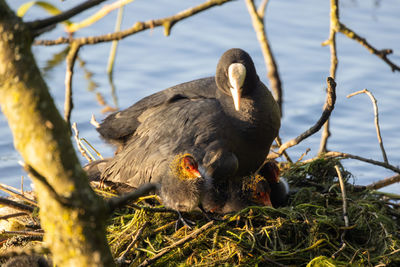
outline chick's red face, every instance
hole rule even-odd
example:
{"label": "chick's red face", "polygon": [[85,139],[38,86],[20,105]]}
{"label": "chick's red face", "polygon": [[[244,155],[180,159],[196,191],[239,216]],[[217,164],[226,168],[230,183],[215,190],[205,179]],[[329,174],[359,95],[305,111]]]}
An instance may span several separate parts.
{"label": "chick's red face", "polygon": [[190,156],[185,156],[183,159],[182,164],[183,170],[192,178],[196,178],[201,177],[201,175],[198,169],[198,165],[194,158]]}
{"label": "chick's red face", "polygon": [[265,181],[261,181],[257,183],[254,193],[253,198],[256,202],[265,206],[272,206],[272,204],[270,198],[270,188],[267,182]]}

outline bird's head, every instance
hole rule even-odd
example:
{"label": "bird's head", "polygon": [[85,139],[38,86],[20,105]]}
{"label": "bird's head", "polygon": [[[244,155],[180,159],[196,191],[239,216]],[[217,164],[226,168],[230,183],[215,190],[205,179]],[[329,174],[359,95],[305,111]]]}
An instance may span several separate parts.
{"label": "bird's head", "polygon": [[240,111],[240,104],[242,96],[248,94],[254,86],[256,86],[259,79],[256,73],[253,61],[252,60],[248,53],[247,53],[241,49],[234,48],[225,52],[221,57],[219,61],[217,66],[216,77],[216,81],[218,88],[226,94],[231,95],[233,100],[233,104],[236,111]]}
{"label": "bird's head", "polygon": [[243,192],[249,199],[250,200],[256,204],[261,205],[268,206],[272,206],[271,202],[270,197],[271,190],[269,184],[265,178],[259,175],[255,175],[245,179],[242,186],[242,190]]}
{"label": "bird's head", "polygon": [[176,175],[179,179],[184,180],[190,180],[202,177],[201,172],[200,174],[199,167],[197,162],[193,157],[193,156],[187,153],[185,154],[181,154],[177,155],[171,164],[171,169]]}

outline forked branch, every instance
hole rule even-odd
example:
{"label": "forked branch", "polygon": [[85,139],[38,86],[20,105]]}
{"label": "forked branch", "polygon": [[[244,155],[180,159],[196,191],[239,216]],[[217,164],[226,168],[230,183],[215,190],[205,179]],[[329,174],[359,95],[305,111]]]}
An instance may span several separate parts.
{"label": "forked branch", "polygon": [[38,32],[42,32],[41,30],[44,28],[52,26],[58,23],[66,20],[84,11],[105,1],[106,0],[88,0],[68,10],[57,15],[53,16],[43,19],[37,20],[30,22],[26,23],[28,27],[32,30],[34,35],[37,35]]}
{"label": "forked branch", "polygon": [[69,43],[73,42],[77,42],[81,45],[95,44],[103,42],[107,42],[115,40],[120,40],[126,37],[148,29],[152,29],[156,27],[163,26],[165,35],[168,36],[170,33],[172,26],[179,21],[180,21],[217,5],[223,4],[233,0],[208,0],[202,4],[185,10],[178,13],[172,16],[166,17],[160,19],[150,20],[143,22],[136,22],[132,27],[125,30],[107,34],[98,36],[77,38],[69,38],[61,37],[55,40],[39,40],[34,42],[35,45],[56,45]]}
{"label": "forked branch", "polygon": [[349,98],[355,95],[363,93],[367,94],[370,98],[372,102],[374,108],[374,112],[375,124],[377,135],[378,141],[382,152],[383,158],[385,163],[388,164],[388,161],[386,153],[384,148],[382,139],[380,131],[379,120],[379,115],[378,110],[377,101],[371,92],[366,89],[360,91],[358,91],[351,94],[346,97]]}
{"label": "forked branch", "polygon": [[[400,174],[400,169],[390,164],[386,164],[385,162],[378,161],[371,159],[369,159],[355,155],[347,153],[334,151],[330,151],[324,154],[323,153],[323,157],[330,158],[337,158],[354,159],[382,167],[391,170],[396,173]],[[307,160],[302,162],[305,163],[310,162],[316,159],[317,158],[315,158]]]}

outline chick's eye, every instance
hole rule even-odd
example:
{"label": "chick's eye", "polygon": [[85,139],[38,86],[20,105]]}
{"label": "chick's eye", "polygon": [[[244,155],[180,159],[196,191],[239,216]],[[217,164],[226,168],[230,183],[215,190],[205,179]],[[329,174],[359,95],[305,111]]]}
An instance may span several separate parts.
{"label": "chick's eye", "polygon": [[187,168],[185,169],[190,170],[190,167],[188,166],[185,167]]}

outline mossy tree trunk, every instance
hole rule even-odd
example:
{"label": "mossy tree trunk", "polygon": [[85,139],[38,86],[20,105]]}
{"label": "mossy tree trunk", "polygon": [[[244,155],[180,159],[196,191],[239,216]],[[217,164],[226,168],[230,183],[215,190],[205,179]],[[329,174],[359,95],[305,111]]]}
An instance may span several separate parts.
{"label": "mossy tree trunk", "polygon": [[107,209],[103,200],[96,195],[90,187],[85,174],[80,165],[71,142],[67,125],[60,115],[51,97],[31,52],[32,36],[24,24],[9,8],[4,0],[0,0],[0,103],[2,111],[7,118],[14,137],[14,145],[21,154],[26,164],[32,167],[44,180],[34,179],[34,183],[40,209],[41,224],[46,233],[45,240],[52,252],[54,263],[60,266],[110,266],[114,264],[105,235],[105,221],[107,217]]}

